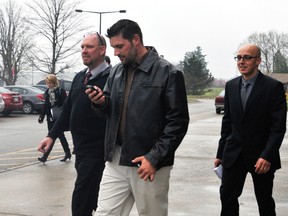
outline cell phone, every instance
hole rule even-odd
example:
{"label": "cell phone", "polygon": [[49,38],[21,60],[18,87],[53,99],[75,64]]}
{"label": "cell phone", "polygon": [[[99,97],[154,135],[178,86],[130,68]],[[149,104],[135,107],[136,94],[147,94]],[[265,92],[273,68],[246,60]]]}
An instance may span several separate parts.
{"label": "cell phone", "polygon": [[90,89],[92,91],[97,91],[95,92],[99,93],[98,90],[91,85],[86,85],[86,89]]}

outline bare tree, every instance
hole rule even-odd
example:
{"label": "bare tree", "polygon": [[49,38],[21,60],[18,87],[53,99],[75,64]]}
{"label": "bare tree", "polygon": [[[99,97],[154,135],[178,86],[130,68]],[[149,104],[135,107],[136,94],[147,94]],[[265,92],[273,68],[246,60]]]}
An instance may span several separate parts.
{"label": "bare tree", "polygon": [[79,37],[79,33],[83,31],[84,27],[81,20],[75,12],[75,8],[78,3],[77,1],[63,0],[45,0],[41,1],[37,0],[33,0],[28,6],[32,12],[30,17],[27,19],[33,28],[37,36],[38,42],[31,58],[33,59],[35,68],[43,72],[57,74],[64,71],[66,69],[73,67],[76,62],[73,57],[75,53],[78,53],[79,49],[78,50],[80,40]]}
{"label": "bare tree", "polygon": [[262,64],[260,65],[260,69],[265,72],[268,73],[274,72],[275,66],[275,56],[277,56],[277,53],[281,53],[283,57],[287,59],[288,55],[288,34],[280,33],[278,33],[274,31],[271,31],[267,33],[254,33],[248,37],[247,41],[248,43],[252,43],[260,47],[261,48],[262,56]]}
{"label": "bare tree", "polygon": [[19,76],[21,70],[27,68],[28,64],[26,57],[27,57],[27,54],[32,47],[32,39],[30,34],[29,36],[29,28],[24,19],[21,18],[21,8],[17,6],[15,2],[9,0],[4,10],[0,10],[0,53],[2,60],[0,63],[0,78],[4,81],[9,85],[14,84]]}

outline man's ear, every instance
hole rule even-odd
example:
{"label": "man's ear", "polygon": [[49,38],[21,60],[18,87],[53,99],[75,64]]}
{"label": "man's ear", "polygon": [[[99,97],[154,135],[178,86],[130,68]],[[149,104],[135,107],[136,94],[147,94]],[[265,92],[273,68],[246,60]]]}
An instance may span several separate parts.
{"label": "man's ear", "polygon": [[105,55],[106,51],[106,47],[102,46],[100,47],[101,53],[101,55]]}
{"label": "man's ear", "polygon": [[139,35],[137,34],[135,34],[132,40],[132,42],[135,44],[133,45],[138,45],[141,41]]}
{"label": "man's ear", "polygon": [[260,59],[262,58],[258,58],[256,61],[256,65],[259,66],[260,65],[262,60]]}

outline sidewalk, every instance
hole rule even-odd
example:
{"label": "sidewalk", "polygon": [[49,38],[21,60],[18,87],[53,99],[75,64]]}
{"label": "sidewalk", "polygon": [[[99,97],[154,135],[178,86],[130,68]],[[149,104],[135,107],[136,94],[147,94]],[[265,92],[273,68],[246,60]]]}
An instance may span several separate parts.
{"label": "sidewalk", "polygon": [[[217,146],[222,115],[211,115],[211,118],[203,119],[192,119],[186,136],[183,142],[177,151],[175,165],[172,171],[171,175],[169,199],[169,216],[214,216],[219,215],[220,211],[219,189],[220,181],[213,172],[213,163]],[[29,166],[0,174],[0,216],[70,216],[71,196],[76,176],[74,168],[75,157],[73,156],[71,161],[64,163],[59,162],[59,159],[51,160],[47,161],[45,165],[39,163]],[[283,216],[287,215],[288,209],[288,141],[287,134],[281,148],[282,162],[282,169],[276,172],[275,181],[274,197],[276,202],[277,210],[277,216]],[[240,216],[259,216],[255,199],[250,175],[248,175],[243,193],[240,199]],[[130,216],[138,216],[137,212],[134,207]]]}
{"label": "sidewalk", "polygon": [[74,168],[74,157],[71,162],[62,163],[57,159],[47,161],[45,165],[40,163],[3,173],[0,176],[0,189],[1,193],[0,206],[0,215],[27,216],[67,216],[71,215],[70,210],[71,196],[74,185],[73,186],[76,175]]}

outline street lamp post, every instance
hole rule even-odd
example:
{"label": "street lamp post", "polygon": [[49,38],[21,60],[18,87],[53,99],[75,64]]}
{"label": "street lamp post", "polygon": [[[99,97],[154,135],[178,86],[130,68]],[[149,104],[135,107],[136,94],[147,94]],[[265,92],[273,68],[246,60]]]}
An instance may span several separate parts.
{"label": "street lamp post", "polygon": [[91,13],[95,13],[100,15],[99,30],[99,34],[101,34],[101,26],[102,18],[102,14],[113,13],[126,13],[126,10],[112,11],[99,12],[95,11],[85,11],[80,9],[76,9],[75,11],[80,13],[84,12]]}
{"label": "street lamp post", "polygon": [[34,79],[33,81],[34,77],[34,57],[31,57],[31,73],[32,83],[32,87],[34,84]]}

